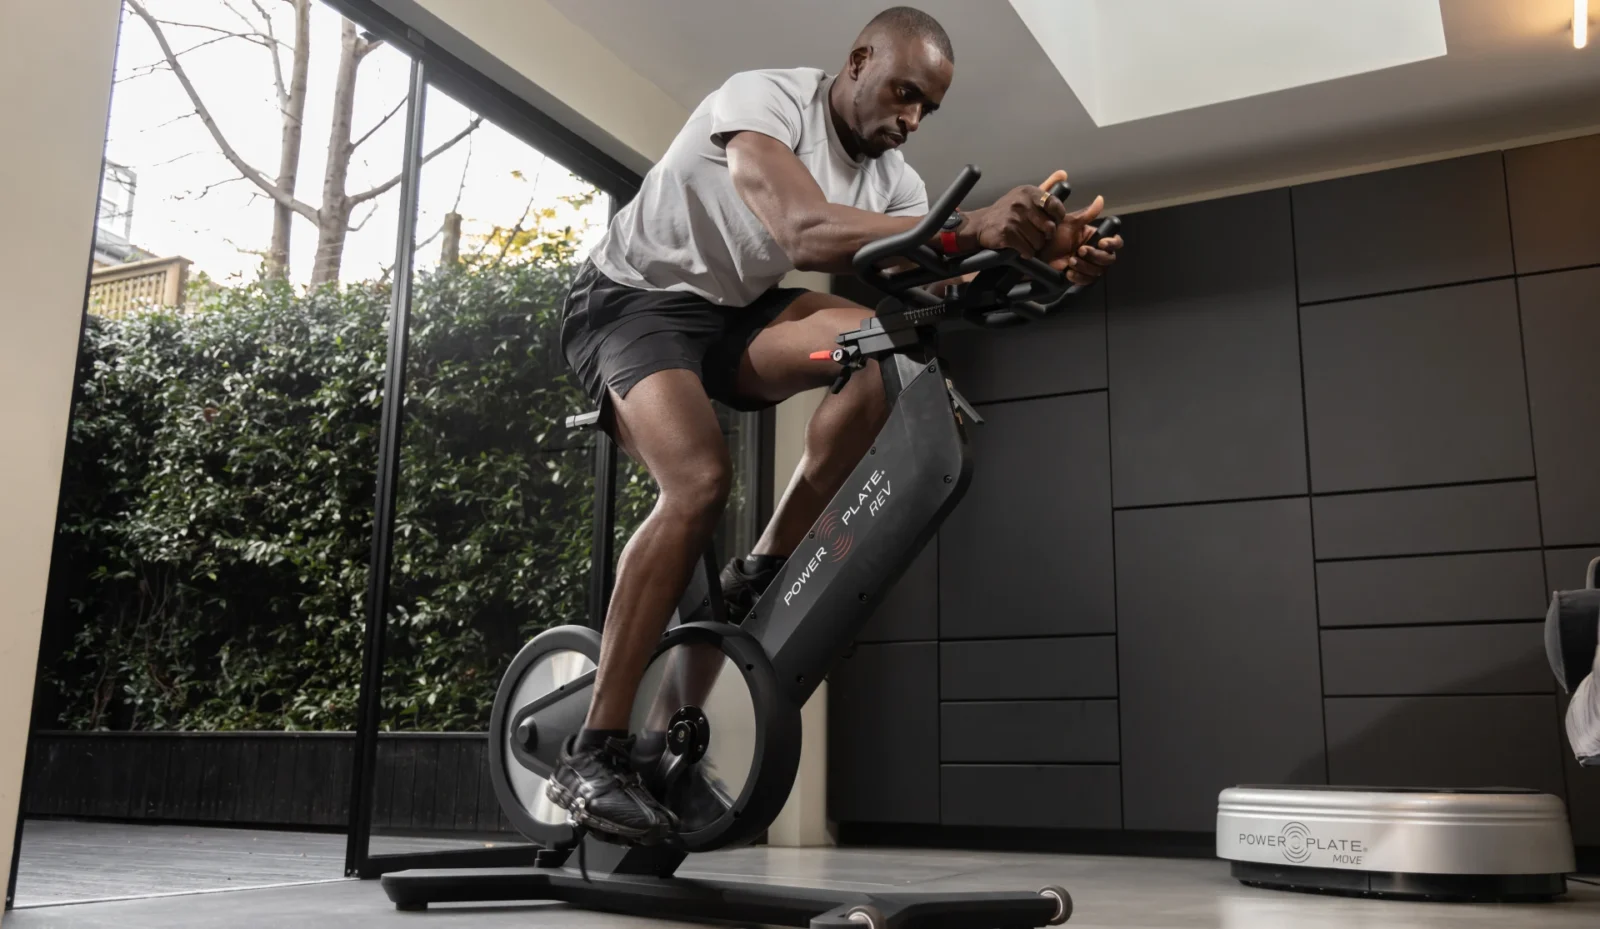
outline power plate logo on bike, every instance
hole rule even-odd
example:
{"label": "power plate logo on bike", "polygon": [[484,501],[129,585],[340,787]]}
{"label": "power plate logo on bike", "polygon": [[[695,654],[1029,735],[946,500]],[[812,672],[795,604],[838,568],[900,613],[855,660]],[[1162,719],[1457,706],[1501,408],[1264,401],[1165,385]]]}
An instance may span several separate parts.
{"label": "power plate logo on bike", "polygon": [[786,606],[805,589],[823,563],[835,563],[845,560],[854,546],[856,528],[861,527],[865,521],[874,518],[885,508],[891,497],[891,483],[885,471],[878,469],[858,489],[856,503],[845,508],[828,510],[818,521],[815,540],[819,543],[806,560],[802,572],[784,593],[783,601]]}

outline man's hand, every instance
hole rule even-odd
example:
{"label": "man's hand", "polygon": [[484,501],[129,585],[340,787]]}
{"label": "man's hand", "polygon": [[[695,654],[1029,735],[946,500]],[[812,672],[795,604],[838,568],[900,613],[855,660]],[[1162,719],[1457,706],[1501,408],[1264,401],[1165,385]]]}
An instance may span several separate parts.
{"label": "man's hand", "polygon": [[1014,249],[1024,257],[1033,257],[1049,244],[1057,233],[1059,222],[1067,218],[1067,211],[1062,203],[1038,187],[1025,186],[1015,188],[990,206],[965,213],[965,224],[956,232],[963,251],[978,249]]}
{"label": "man's hand", "polygon": [[[1037,256],[1059,271],[1063,271],[1073,284],[1090,285],[1105,273],[1106,269],[1116,261],[1116,252],[1124,245],[1120,234],[1092,242],[1104,207],[1104,198],[1098,197],[1086,207],[1066,214],[1056,227],[1051,241]],[[1042,185],[1047,188],[1067,179],[1066,172],[1057,170]]]}

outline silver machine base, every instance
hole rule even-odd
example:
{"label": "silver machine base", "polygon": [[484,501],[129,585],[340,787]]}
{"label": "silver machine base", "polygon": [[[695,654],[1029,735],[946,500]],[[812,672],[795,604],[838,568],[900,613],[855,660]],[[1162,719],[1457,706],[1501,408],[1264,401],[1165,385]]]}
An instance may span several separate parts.
{"label": "silver machine base", "polygon": [[1233,876],[1246,884],[1292,890],[1431,899],[1496,900],[1551,898],[1565,893],[1565,876],[1576,868],[1566,808],[1560,798],[1535,791],[1505,788],[1459,789],[1247,785],[1227,789],[1220,793],[1217,818],[1217,856],[1232,863]]}

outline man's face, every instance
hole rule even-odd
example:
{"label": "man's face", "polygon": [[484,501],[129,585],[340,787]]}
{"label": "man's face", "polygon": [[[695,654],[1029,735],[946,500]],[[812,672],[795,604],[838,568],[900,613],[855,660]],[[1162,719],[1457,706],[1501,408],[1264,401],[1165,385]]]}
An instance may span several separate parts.
{"label": "man's face", "polygon": [[937,110],[952,80],[954,68],[933,43],[915,37],[885,42],[867,52],[859,49],[851,59],[857,82],[853,102],[855,120],[852,126],[859,149],[867,157],[876,158],[904,143],[925,117]]}

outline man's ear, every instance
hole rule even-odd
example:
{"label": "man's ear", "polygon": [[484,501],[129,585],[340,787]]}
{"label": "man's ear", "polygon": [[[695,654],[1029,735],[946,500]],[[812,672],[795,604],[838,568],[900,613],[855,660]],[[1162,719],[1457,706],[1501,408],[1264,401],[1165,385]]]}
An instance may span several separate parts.
{"label": "man's ear", "polygon": [[866,63],[871,56],[872,50],[871,46],[860,46],[852,51],[849,59],[848,74],[852,80],[859,80]]}

